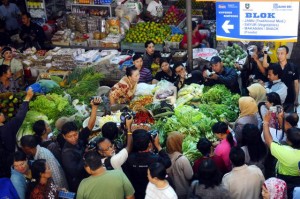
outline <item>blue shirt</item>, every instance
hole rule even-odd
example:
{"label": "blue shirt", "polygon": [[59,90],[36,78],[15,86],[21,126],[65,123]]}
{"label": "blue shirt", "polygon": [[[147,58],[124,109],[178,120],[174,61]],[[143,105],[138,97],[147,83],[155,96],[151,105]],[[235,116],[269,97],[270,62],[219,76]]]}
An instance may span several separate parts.
{"label": "blue shirt", "polygon": [[12,168],[11,169],[11,178],[10,178],[12,183],[18,194],[20,198],[21,199],[25,199],[26,192],[27,186],[27,182],[25,176],[21,173],[17,171]]}
{"label": "blue shirt", "polygon": [[0,198],[15,199],[19,199],[19,197],[14,187],[9,178],[0,178]]}
{"label": "blue shirt", "polygon": [[6,29],[9,31],[13,30],[20,29],[20,24],[19,24],[17,19],[18,15],[21,15],[21,13],[19,9],[16,4],[13,3],[9,3],[8,6],[1,5],[0,8],[0,16],[4,18],[6,23]]}

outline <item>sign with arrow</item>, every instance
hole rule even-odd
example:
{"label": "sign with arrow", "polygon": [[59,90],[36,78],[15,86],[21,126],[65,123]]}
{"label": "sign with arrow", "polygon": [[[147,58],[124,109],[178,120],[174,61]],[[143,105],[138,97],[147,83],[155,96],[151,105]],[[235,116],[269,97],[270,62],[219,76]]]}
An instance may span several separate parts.
{"label": "sign with arrow", "polygon": [[217,27],[216,32],[217,40],[232,41],[248,40],[249,41],[280,41],[297,42],[298,28],[299,2],[286,1],[276,2],[252,2],[216,2],[216,19]]}

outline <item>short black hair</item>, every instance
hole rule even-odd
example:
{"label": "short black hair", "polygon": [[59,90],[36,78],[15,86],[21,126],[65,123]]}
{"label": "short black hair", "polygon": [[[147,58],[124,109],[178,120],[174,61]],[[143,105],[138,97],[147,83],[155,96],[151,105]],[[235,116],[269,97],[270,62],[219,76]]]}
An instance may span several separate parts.
{"label": "short black hair", "polygon": [[15,152],[13,158],[14,162],[21,161],[26,161],[27,159],[26,155],[23,151],[19,151],[19,150]]}
{"label": "short black hair", "polygon": [[45,173],[46,169],[46,160],[44,159],[38,159],[34,161],[31,166],[32,178],[32,179],[36,180],[34,182],[34,184],[38,184],[40,180],[42,172],[43,173]]}
{"label": "short black hair", "polygon": [[167,173],[164,164],[163,164],[159,162],[154,162],[156,163],[152,163],[149,167],[150,174],[152,178],[156,178],[155,177],[159,179],[160,180],[165,180],[166,178]]}
{"label": "short black hair", "polygon": [[105,141],[105,140],[109,140],[105,137],[99,137],[101,138],[97,139],[96,145],[96,149],[98,150],[102,150],[101,149],[99,145],[101,143]]}
{"label": "short black hair", "polygon": [[75,122],[66,122],[62,127],[61,132],[64,136],[65,135],[72,131],[76,131],[77,133],[78,129],[78,128]]}
{"label": "short black hair", "polygon": [[7,72],[10,68],[10,66],[3,64],[1,65],[0,66],[0,77],[4,75],[6,72],[7,74]]}
{"label": "short black hair", "polygon": [[40,137],[43,135],[46,129],[46,124],[44,120],[39,120],[34,123],[32,128],[36,135]]}
{"label": "short black hair", "polygon": [[286,120],[292,127],[297,127],[299,119],[299,117],[297,113],[291,113],[287,115]]}
{"label": "short black hair", "polygon": [[29,18],[31,18],[31,14],[30,13],[25,11],[25,12],[22,13],[22,16],[25,15]]}
{"label": "short black hair", "polygon": [[38,144],[38,142],[35,136],[33,135],[26,135],[22,137],[21,140],[21,146],[23,147],[36,148]]}
{"label": "short black hair", "polygon": [[151,140],[151,136],[146,130],[142,129],[138,129],[133,132],[133,147],[135,151],[143,151],[147,149],[149,144]]}
{"label": "short black hair", "polygon": [[89,152],[85,153],[83,158],[85,167],[90,167],[90,169],[94,171],[98,169],[103,166],[102,161],[102,157],[95,151],[87,151]]}
{"label": "short black hair", "polygon": [[290,53],[289,52],[289,48],[285,45],[282,45],[277,48],[279,49],[280,48],[284,48],[286,50],[286,54]]}
{"label": "short black hair", "polygon": [[286,133],[287,137],[287,140],[291,142],[293,148],[298,149],[299,151],[300,147],[300,129],[296,127],[291,127],[293,128],[289,128]]}
{"label": "short black hair", "polygon": [[280,105],[281,105],[281,100],[279,94],[275,92],[270,92],[272,93],[268,93],[266,94],[267,98],[267,101],[274,104],[273,105],[273,106]]}
{"label": "short black hair", "polygon": [[225,122],[219,122],[215,123],[212,127],[213,134],[214,133],[216,133],[227,134],[228,126]]}
{"label": "short black hair", "polygon": [[151,42],[154,46],[156,44],[151,40],[149,40],[145,42],[145,48],[147,48],[150,43],[151,45]]}
{"label": "short black hair", "polygon": [[221,181],[221,174],[215,163],[212,159],[205,159],[200,163],[198,171],[198,177],[199,183],[204,185],[206,189],[207,188],[216,186],[220,185]]}
{"label": "short black hair", "polygon": [[165,58],[161,58],[160,61],[160,67],[164,62],[169,63],[168,61],[169,60]]}
{"label": "short black hair", "polygon": [[184,63],[179,62],[177,63],[175,63],[173,67],[173,69],[176,73],[176,68],[180,67],[181,66],[185,68],[183,64]]}
{"label": "short black hair", "polygon": [[101,132],[102,132],[102,136],[110,140],[111,141],[115,140],[118,137],[119,133],[119,128],[118,128],[116,123],[114,122],[109,122],[105,123],[102,127]]}
{"label": "short black hair", "polygon": [[197,144],[197,148],[201,153],[203,156],[207,156],[209,155],[211,151],[212,143],[206,138],[200,138]]}
{"label": "short black hair", "polygon": [[158,51],[154,52],[153,57],[153,59],[160,58],[161,58],[161,56],[160,52],[156,52]]}
{"label": "short black hair", "polygon": [[132,76],[133,72],[137,70],[138,70],[134,65],[130,67],[127,67],[126,70],[126,75],[127,77]]}
{"label": "short black hair", "polygon": [[270,64],[269,68],[268,66],[268,71],[272,70],[274,75],[277,75],[279,79],[281,79],[283,74],[283,70],[282,70],[280,65],[278,64]]}
{"label": "short black hair", "polygon": [[239,147],[232,147],[230,152],[229,157],[233,165],[233,166],[237,167],[241,166],[245,164],[245,154],[243,150]]}
{"label": "short black hair", "polygon": [[135,61],[139,59],[143,57],[139,54],[135,54],[132,58],[134,62]]}

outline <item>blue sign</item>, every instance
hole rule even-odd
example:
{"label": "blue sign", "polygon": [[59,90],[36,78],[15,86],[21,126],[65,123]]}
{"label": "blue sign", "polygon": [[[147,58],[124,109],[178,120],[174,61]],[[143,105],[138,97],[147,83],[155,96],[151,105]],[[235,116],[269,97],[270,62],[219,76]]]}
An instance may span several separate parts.
{"label": "blue sign", "polygon": [[237,41],[241,40],[258,41],[282,41],[297,42],[298,28],[299,2],[247,2],[216,2],[216,14],[217,26],[216,30],[217,40],[227,40]]}

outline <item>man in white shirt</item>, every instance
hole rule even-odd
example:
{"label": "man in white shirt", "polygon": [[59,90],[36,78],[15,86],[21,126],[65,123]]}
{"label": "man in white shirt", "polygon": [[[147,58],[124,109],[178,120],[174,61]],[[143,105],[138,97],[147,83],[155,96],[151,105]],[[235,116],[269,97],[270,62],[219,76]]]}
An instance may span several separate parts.
{"label": "man in white shirt", "polygon": [[102,159],[102,163],[106,170],[112,170],[117,169],[122,170],[121,166],[125,163],[128,157],[128,155],[132,149],[132,136],[131,127],[133,120],[134,119],[126,119],[127,139],[127,146],[120,151],[116,154],[115,153],[115,148],[111,141],[107,138],[105,137],[101,137],[97,142],[96,147],[99,154],[101,155]]}
{"label": "man in white shirt", "polygon": [[275,65],[270,65],[268,69],[268,75],[269,83],[268,81],[265,85],[263,82],[259,82],[266,88],[266,91],[267,93],[274,92],[278,93],[280,97],[281,101],[282,105],[283,104],[286,98],[287,94],[287,86],[281,80],[281,78],[283,74],[283,72],[280,66],[281,65],[273,64]]}
{"label": "man in white shirt", "polygon": [[229,156],[232,163],[234,167],[231,172],[225,174],[222,180],[222,185],[223,183],[224,188],[228,190],[230,194],[230,198],[239,199],[260,199],[261,193],[261,188],[264,181],[265,180],[261,170],[257,166],[253,165],[249,166],[245,164],[245,153],[241,148],[237,147],[233,147],[230,152]]}
{"label": "man in white shirt", "polygon": [[148,4],[146,16],[151,20],[154,21],[158,21],[161,17],[162,19],[163,13],[163,8],[162,4],[160,0],[154,0],[152,1]]}

